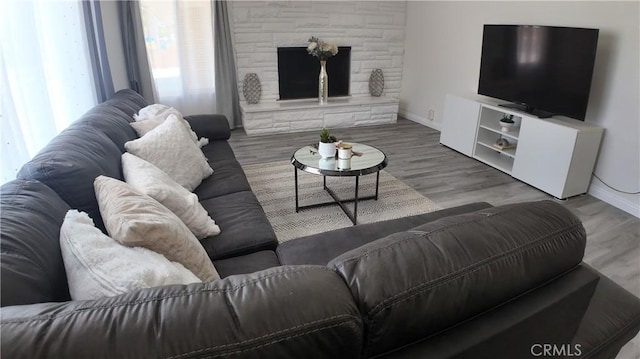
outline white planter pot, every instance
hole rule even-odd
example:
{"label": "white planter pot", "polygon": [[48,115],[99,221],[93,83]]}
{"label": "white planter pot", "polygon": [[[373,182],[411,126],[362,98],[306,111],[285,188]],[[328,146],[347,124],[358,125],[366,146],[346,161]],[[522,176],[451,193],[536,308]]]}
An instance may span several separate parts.
{"label": "white planter pot", "polygon": [[509,132],[515,125],[515,123],[511,123],[499,121],[499,123],[501,127],[501,131],[504,132]]}
{"label": "white planter pot", "polygon": [[336,152],[336,148],[334,143],[327,143],[319,142],[318,151],[321,157],[324,158],[331,158],[335,157]]}

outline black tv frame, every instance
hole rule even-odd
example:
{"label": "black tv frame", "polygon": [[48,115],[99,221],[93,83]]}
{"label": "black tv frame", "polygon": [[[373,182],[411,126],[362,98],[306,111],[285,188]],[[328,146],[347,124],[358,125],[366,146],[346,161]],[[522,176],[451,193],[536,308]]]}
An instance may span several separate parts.
{"label": "black tv frame", "polygon": [[478,94],[511,102],[501,106],[517,109],[544,118],[556,115],[562,115],[584,121],[586,114],[594,70],[599,30],[587,28],[528,25],[492,25],[484,25]]}

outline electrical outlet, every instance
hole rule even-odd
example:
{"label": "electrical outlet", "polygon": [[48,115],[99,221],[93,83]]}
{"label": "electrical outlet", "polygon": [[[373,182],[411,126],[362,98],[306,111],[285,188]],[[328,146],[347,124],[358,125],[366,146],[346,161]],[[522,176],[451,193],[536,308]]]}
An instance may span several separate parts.
{"label": "electrical outlet", "polygon": [[428,119],[433,121],[434,119],[435,121],[435,110],[433,109],[429,109],[428,114]]}

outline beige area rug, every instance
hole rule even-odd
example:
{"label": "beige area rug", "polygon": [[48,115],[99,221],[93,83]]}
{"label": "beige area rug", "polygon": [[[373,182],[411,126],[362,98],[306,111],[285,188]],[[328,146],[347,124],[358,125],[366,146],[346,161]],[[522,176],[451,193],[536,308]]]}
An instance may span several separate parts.
{"label": "beige area rug", "polygon": [[[264,209],[280,243],[296,238],[350,226],[352,223],[338,205],[334,205],[304,210],[295,213],[294,167],[288,160],[268,163],[242,166],[245,172],[253,191]],[[359,201],[357,224],[370,223],[431,212],[440,209],[435,203],[383,170],[380,174],[379,199]],[[299,191],[299,206],[331,201],[332,197],[322,188],[322,176],[298,171]],[[355,177],[327,177],[327,185],[342,199],[349,199],[354,197]],[[359,197],[375,195],[375,174],[360,176]],[[347,203],[348,208],[353,209],[353,203]]]}

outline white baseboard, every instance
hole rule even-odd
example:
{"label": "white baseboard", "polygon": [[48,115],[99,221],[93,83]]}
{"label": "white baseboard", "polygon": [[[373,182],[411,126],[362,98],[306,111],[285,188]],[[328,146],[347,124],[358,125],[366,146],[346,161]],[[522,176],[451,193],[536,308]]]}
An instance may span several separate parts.
{"label": "white baseboard", "polygon": [[439,131],[441,130],[441,123],[435,121],[429,120],[423,117],[401,110],[399,110],[399,115],[407,119]]}
{"label": "white baseboard", "polygon": [[615,191],[607,187],[594,178],[588,190],[588,194],[624,211],[640,219],[640,201],[635,202],[623,197]]}

